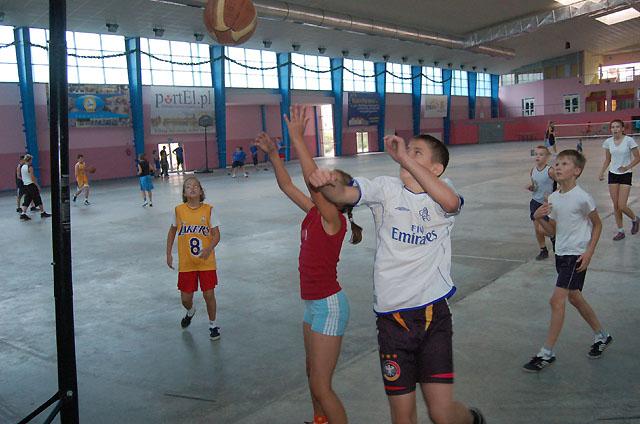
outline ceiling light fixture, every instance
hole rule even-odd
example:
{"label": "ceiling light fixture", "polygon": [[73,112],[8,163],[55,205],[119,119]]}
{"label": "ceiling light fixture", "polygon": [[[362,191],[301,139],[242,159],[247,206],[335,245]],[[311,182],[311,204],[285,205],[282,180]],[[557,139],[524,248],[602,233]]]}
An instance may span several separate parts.
{"label": "ceiling light fixture", "polygon": [[575,3],[582,0],[555,0],[556,2],[566,6]]}
{"label": "ceiling light fixture", "polygon": [[631,7],[626,9],[625,9],[612,13],[597,18],[595,19],[607,25],[613,25],[622,22],[640,17],[640,12]]}
{"label": "ceiling light fixture", "polygon": [[195,33],[193,34],[196,42],[200,42],[203,41],[204,37],[204,34],[200,33]]}
{"label": "ceiling light fixture", "polygon": [[155,36],[158,37],[162,37],[164,34],[165,29],[161,28],[154,27],[153,30]]}
{"label": "ceiling light fixture", "polygon": [[5,12],[0,12],[0,22],[4,22],[5,16]]}
{"label": "ceiling light fixture", "polygon": [[107,22],[106,25],[108,32],[115,33],[116,33],[119,27],[120,26],[116,23],[111,23]]}

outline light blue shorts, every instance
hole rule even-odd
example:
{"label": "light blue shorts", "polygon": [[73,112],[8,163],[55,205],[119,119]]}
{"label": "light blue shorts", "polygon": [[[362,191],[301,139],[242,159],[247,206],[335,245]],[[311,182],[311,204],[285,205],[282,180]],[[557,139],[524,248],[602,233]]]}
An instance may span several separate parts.
{"label": "light blue shorts", "polygon": [[311,326],[312,331],[322,334],[332,336],[340,336],[344,335],[349,319],[350,311],[347,297],[342,290],[337,293],[324,299],[314,300],[306,300],[305,305],[304,322]]}
{"label": "light blue shorts", "polygon": [[141,176],[139,177],[140,185],[140,190],[143,191],[152,191],[154,187],[153,186],[152,177],[149,175],[145,176]]}

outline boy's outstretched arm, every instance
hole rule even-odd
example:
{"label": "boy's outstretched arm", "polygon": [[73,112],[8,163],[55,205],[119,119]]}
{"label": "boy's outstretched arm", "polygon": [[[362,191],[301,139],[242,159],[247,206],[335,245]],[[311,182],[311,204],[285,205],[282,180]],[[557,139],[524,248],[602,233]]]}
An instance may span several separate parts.
{"label": "boy's outstretched arm", "polygon": [[290,176],[287,171],[281,158],[279,157],[277,148],[275,144],[266,133],[262,133],[255,139],[259,148],[269,155],[269,158],[273,166],[279,188],[299,207],[306,213],[314,206],[313,201],[295,186],[292,181]]}
{"label": "boy's outstretched arm", "polygon": [[309,180],[312,187],[319,191],[332,203],[338,206],[350,205],[354,205],[360,200],[360,192],[358,188],[351,186],[344,185],[335,175],[331,170],[327,169],[317,168],[310,176]]}
{"label": "boy's outstretched arm", "polygon": [[422,166],[414,159],[409,156],[404,139],[397,136],[388,136],[384,137],[385,149],[390,156],[413,176],[425,192],[439,204],[445,212],[450,213],[458,212],[461,206],[461,199],[450,186],[433,173]]}

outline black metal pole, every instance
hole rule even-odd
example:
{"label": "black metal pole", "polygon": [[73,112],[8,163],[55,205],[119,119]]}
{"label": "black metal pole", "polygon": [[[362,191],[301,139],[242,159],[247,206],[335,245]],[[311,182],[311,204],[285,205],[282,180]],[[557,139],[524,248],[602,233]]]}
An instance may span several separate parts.
{"label": "black metal pole", "polygon": [[206,169],[204,170],[208,173],[209,172],[208,161],[208,151],[207,132],[207,126],[204,127],[205,143],[205,165]]}
{"label": "black metal pole", "polygon": [[50,31],[49,54],[50,78],[50,151],[51,173],[53,261],[58,371],[58,384],[61,397],[60,414],[62,424],[79,424],[79,415],[77,389],[77,378],[74,331],[70,220],[69,183],[68,95],[67,80],[66,15],[66,0],[49,0],[49,27]]}

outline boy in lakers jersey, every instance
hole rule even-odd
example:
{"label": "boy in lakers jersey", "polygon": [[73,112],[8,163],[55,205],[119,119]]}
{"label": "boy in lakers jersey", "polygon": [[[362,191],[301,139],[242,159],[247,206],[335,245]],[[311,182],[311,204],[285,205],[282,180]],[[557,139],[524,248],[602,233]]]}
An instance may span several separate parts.
{"label": "boy in lakers jersey", "polygon": [[209,320],[210,339],[215,340],[220,339],[220,330],[216,323],[216,301],[214,292],[217,282],[216,263],[214,249],[220,240],[219,221],[211,205],[204,203],[205,193],[198,179],[194,177],[187,177],[183,184],[182,203],[175,208],[175,216],[168,233],[166,256],[168,266],[173,270],[173,260],[172,251],[176,233],[178,237],[178,253],[179,265],[178,288],[181,293],[181,301],[187,312],[181,323],[182,328],[188,327],[195,313],[195,307],[193,303],[193,296],[198,287],[198,281],[206,303]]}

